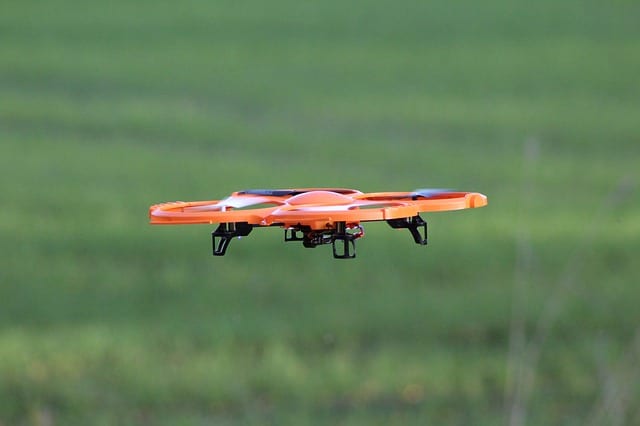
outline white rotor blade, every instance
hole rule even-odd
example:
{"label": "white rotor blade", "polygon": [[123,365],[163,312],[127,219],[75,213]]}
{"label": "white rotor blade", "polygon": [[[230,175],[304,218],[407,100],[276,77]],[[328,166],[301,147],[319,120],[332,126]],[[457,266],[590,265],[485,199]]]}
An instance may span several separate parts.
{"label": "white rotor blade", "polygon": [[197,211],[224,211],[228,208],[242,208],[264,203],[269,202],[269,199],[264,197],[254,197],[256,196],[246,197],[230,196],[223,200],[221,200],[217,203],[213,204],[191,207],[190,210]]}

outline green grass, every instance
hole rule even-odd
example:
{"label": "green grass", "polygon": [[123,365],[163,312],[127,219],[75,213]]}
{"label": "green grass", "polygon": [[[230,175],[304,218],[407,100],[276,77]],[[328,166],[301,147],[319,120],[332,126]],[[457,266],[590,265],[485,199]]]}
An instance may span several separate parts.
{"label": "green grass", "polygon": [[[640,201],[637,190],[640,149],[640,8],[632,1],[450,2],[230,2],[111,2],[91,4],[71,1],[6,3],[0,19],[0,425],[95,424],[170,425],[229,424],[639,424],[640,356],[638,338]],[[326,247],[310,250],[282,243],[281,231],[267,228],[233,244],[226,258],[210,257],[210,226],[148,227],[147,206],[161,201],[215,199],[242,188],[336,186],[372,191],[443,187],[484,192],[491,205],[481,210],[427,215],[431,244],[424,249],[384,224],[369,224],[355,261],[334,261]]]}

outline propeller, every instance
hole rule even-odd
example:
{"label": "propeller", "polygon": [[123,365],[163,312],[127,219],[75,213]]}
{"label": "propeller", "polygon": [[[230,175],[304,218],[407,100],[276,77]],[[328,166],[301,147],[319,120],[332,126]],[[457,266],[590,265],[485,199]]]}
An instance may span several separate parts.
{"label": "propeller", "polygon": [[422,197],[425,198],[431,198],[440,194],[454,191],[450,189],[440,188],[424,188],[422,189],[417,189],[411,193],[412,198]]}
{"label": "propeller", "polygon": [[189,208],[192,211],[225,211],[229,207],[236,209],[244,208],[265,203],[269,201],[269,198],[256,196],[257,197],[242,197],[230,196],[214,204],[203,205]]}

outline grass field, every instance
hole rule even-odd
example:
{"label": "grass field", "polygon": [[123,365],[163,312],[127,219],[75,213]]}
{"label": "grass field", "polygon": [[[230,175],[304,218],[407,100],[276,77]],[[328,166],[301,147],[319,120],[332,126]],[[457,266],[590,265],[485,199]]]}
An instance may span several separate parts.
{"label": "grass field", "polygon": [[[640,425],[640,199],[638,192],[640,141],[640,4],[632,1],[567,1],[303,2],[139,2],[7,1],[0,10],[0,425],[416,424],[453,425]],[[215,199],[242,188],[346,186],[366,191],[401,190],[430,187],[480,191],[489,196],[488,208],[428,216],[431,245],[418,248],[405,232],[394,232],[384,224],[370,224],[354,261],[333,261],[328,248],[306,250],[282,242],[282,231],[265,228],[234,244],[226,258],[210,257],[209,226],[153,227],[147,225],[147,206],[161,201]]]}

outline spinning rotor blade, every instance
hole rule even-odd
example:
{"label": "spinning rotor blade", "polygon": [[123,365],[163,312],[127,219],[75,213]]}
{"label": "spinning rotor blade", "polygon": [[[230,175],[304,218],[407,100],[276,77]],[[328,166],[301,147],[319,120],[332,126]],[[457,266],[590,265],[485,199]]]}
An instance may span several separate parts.
{"label": "spinning rotor blade", "polygon": [[228,208],[243,208],[266,203],[270,201],[270,199],[266,197],[253,196],[249,197],[235,196],[231,196],[212,204],[191,207],[190,210],[195,211],[224,211]]}
{"label": "spinning rotor blade", "polygon": [[350,195],[357,194],[361,194],[361,192],[357,190],[345,188],[303,188],[299,189],[250,189],[237,192],[238,195],[254,195],[274,197],[286,197],[291,196],[291,197],[309,192],[318,191],[325,191],[334,192],[340,194]]}
{"label": "spinning rotor blade", "polygon": [[246,190],[240,191],[237,193],[240,195],[250,195],[278,197],[293,196],[301,193],[305,191],[283,189],[250,189]]}
{"label": "spinning rotor blade", "polygon": [[426,198],[430,198],[444,193],[453,192],[451,189],[437,188],[424,188],[422,189],[417,189],[411,193],[412,198],[413,197],[418,197],[418,196]]}

